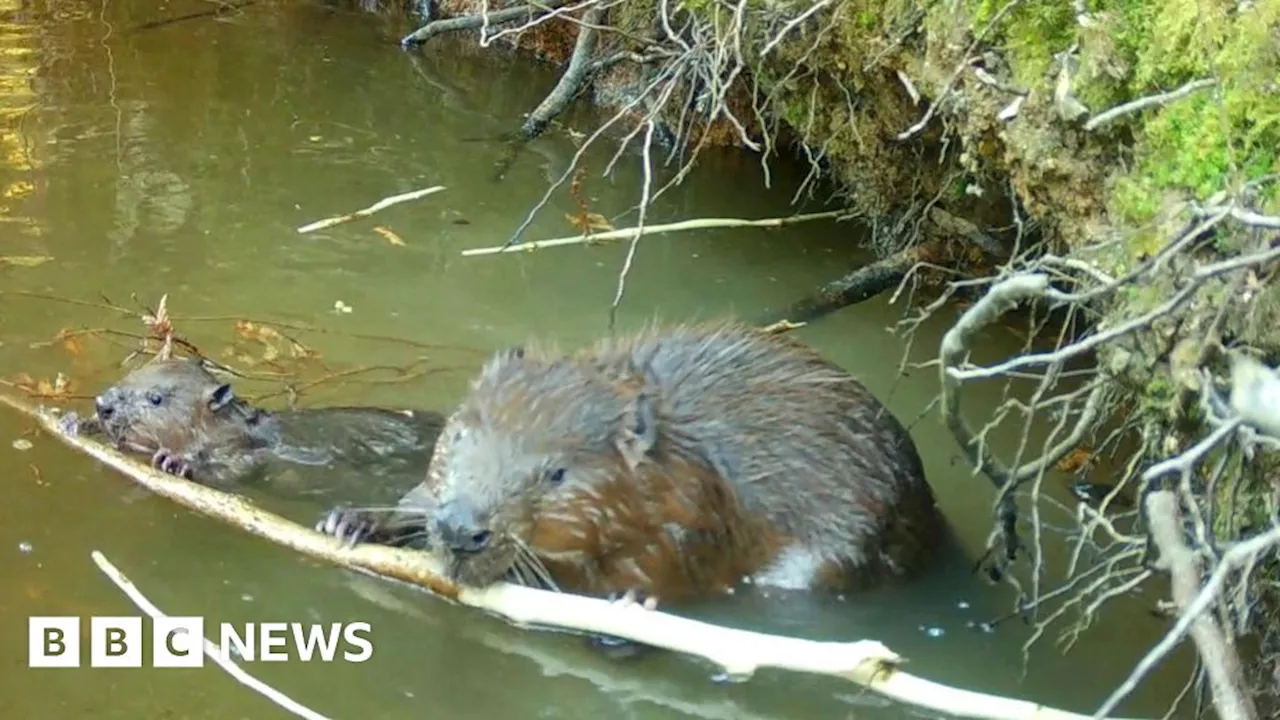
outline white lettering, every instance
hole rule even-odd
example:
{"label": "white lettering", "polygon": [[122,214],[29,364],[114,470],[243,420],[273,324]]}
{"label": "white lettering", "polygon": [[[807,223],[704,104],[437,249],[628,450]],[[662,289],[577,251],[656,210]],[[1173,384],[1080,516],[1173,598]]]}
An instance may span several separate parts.
{"label": "white lettering", "polygon": [[316,645],[320,647],[320,656],[326,662],[331,662],[334,658],[341,633],[341,625],[337,623],[332,623],[326,638],[322,625],[311,625],[310,630],[304,639],[302,623],[292,623],[292,630],[300,659],[304,661],[310,661]]}
{"label": "white lettering", "polygon": [[370,633],[371,629],[369,623],[357,622],[346,625],[343,635],[348,643],[361,648],[361,652],[355,653],[348,651],[344,652],[344,659],[350,662],[364,662],[372,656],[373,650],[370,638],[360,636],[359,632]]}
{"label": "white lettering", "polygon": [[272,661],[287,661],[289,657],[287,652],[276,652],[271,649],[275,647],[284,647],[287,643],[287,639],[283,634],[288,628],[288,624],[277,622],[259,624],[260,636],[259,642],[261,649],[260,659],[265,662]]}
{"label": "white lettering", "polygon": [[[245,661],[251,662],[255,660],[255,648],[254,623],[246,623],[243,636],[239,634],[234,626],[229,623],[222,623],[220,627],[220,647],[224,660],[231,661],[235,660],[237,655]],[[233,656],[230,645],[235,645],[235,652]]]}

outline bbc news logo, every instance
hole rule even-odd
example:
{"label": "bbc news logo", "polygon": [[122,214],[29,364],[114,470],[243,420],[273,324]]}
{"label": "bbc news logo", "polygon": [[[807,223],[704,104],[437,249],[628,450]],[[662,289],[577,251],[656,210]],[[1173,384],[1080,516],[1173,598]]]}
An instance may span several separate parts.
{"label": "bbc news logo", "polygon": [[[369,660],[374,650],[369,638],[370,625],[366,622],[318,624],[273,622],[219,625],[219,643],[208,642],[204,635],[204,620],[200,617],[160,617],[151,619],[151,667],[203,667],[207,646],[225,660],[280,662],[292,660],[333,662],[338,659],[347,662],[360,663]],[[142,616],[102,617],[90,617],[88,641],[90,667],[142,667],[145,638]],[[74,616],[29,617],[29,667],[61,668],[82,666],[82,618]]]}

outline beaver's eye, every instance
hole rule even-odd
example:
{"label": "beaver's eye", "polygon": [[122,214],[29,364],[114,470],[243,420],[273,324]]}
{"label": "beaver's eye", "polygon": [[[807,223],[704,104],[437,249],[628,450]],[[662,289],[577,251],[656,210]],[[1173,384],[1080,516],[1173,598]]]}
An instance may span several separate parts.
{"label": "beaver's eye", "polygon": [[548,482],[553,485],[557,485],[563,482],[566,472],[565,468],[558,468],[548,473]]}
{"label": "beaver's eye", "polygon": [[147,398],[149,402],[153,405],[158,406],[162,404],[164,399],[160,393],[153,391],[147,392]]}

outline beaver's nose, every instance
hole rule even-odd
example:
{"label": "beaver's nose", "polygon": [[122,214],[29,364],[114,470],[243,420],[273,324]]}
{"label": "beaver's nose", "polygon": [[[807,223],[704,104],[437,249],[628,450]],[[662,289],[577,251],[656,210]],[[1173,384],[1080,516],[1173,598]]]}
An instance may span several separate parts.
{"label": "beaver's nose", "polygon": [[99,418],[103,420],[107,420],[114,414],[117,394],[112,388],[95,397],[95,410]]}
{"label": "beaver's nose", "polygon": [[454,553],[477,553],[489,545],[492,539],[492,533],[482,519],[468,503],[450,502],[439,507],[435,524],[441,542]]}

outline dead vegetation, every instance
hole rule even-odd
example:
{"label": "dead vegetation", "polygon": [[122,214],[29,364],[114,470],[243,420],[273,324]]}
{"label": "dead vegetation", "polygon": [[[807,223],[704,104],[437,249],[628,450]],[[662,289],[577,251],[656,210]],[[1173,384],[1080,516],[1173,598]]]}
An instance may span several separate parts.
{"label": "dead vegetation", "polygon": [[[410,339],[336,330],[310,324],[258,319],[248,315],[202,316],[171,315],[166,295],[153,307],[133,297],[129,306],[104,298],[97,302],[22,291],[0,291],[9,307],[20,307],[19,302],[68,303],[96,308],[120,322],[94,327],[61,328],[52,338],[28,343],[32,351],[49,353],[49,366],[66,368],[49,376],[20,371],[0,378],[0,386],[33,399],[59,402],[92,400],[97,382],[118,376],[119,369],[155,357],[186,356],[200,359],[213,371],[259,389],[245,396],[255,402],[272,401],[292,406],[307,402],[308,396],[335,387],[368,389],[389,384],[408,384],[453,372],[469,373],[484,355],[480,350],[425,343]],[[345,340],[400,348],[404,358],[400,364],[354,364],[332,361],[306,336],[341,336]],[[192,329],[183,334],[175,330],[176,325]]]}

